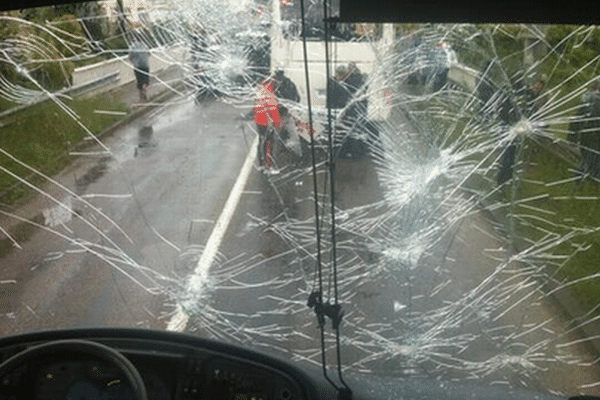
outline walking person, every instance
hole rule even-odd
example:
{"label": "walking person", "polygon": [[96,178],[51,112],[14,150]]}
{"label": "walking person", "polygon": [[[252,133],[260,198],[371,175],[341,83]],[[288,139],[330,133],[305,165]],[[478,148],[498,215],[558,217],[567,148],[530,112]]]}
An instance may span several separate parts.
{"label": "walking person", "polygon": [[130,45],[129,52],[129,59],[133,66],[138,92],[139,90],[139,97],[141,102],[147,101],[147,89],[149,85],[150,77],[149,54],[149,48],[142,40],[137,39]]}

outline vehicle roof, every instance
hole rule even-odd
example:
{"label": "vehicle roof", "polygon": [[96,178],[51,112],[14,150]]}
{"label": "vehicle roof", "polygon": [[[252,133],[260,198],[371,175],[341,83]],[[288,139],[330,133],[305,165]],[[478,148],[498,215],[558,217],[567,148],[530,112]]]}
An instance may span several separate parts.
{"label": "vehicle roof", "polygon": [[[431,0],[404,2],[393,0],[340,0],[340,17],[342,21],[369,22],[427,22],[514,23],[583,24],[594,25],[600,23],[600,15],[597,11],[597,2],[592,0],[578,0],[574,2],[551,2],[539,0],[525,0],[521,1],[503,0],[492,2],[487,2],[467,0]],[[86,2],[84,0],[8,0],[0,3],[0,10],[6,10],[62,4]]]}
{"label": "vehicle roof", "polygon": [[439,23],[443,22],[452,23],[518,23],[555,24],[597,24],[600,18],[597,12],[597,2],[586,0],[578,0],[574,2],[545,2],[541,0],[531,0],[519,1],[505,0],[490,2],[463,0],[433,0],[402,2],[393,0],[340,0],[341,20],[347,22],[426,22]]}

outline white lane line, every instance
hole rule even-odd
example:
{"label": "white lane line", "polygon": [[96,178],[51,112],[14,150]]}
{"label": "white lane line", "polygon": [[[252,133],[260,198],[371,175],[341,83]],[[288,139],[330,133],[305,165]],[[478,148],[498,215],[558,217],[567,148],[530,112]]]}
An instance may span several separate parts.
{"label": "white lane line", "polygon": [[[227,201],[206,245],[205,249],[192,275],[187,284],[186,289],[187,293],[198,294],[202,287],[202,282],[206,281],[209,269],[219,248],[221,242],[227,230],[229,224],[232,218],[249,176],[257,153],[258,141],[258,136],[256,136],[252,144],[249,152]],[[167,325],[167,330],[172,331],[182,331],[186,328],[189,317],[184,311],[180,304],[176,305],[177,310]],[[192,296],[198,298],[200,296]]]}
{"label": "white lane line", "polygon": [[123,116],[128,114],[125,112],[118,111],[100,110],[96,110],[98,109],[94,110],[94,113],[98,114],[111,115]]}

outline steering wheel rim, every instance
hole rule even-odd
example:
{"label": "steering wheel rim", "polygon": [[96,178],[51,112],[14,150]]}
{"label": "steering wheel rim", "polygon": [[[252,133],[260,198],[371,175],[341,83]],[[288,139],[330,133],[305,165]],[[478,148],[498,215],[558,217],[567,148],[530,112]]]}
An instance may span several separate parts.
{"label": "steering wheel rim", "polygon": [[67,351],[69,352],[82,353],[95,356],[101,360],[106,361],[119,368],[124,374],[133,391],[135,400],[148,400],[146,389],[141,376],[139,372],[132,363],[119,352],[107,346],[95,342],[76,339],[69,339],[49,342],[29,348],[11,357],[0,365],[0,377],[5,376],[17,367],[40,356],[44,356]]}

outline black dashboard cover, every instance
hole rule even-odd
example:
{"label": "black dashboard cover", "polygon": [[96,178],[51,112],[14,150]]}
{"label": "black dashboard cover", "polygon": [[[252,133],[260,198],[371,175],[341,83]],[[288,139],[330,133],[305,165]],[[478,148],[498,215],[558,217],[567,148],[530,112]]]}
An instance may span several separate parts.
{"label": "black dashboard cover", "polygon": [[[121,351],[142,349],[150,353],[176,351],[183,357],[195,353],[217,354],[224,359],[235,360],[246,363],[253,363],[283,374],[290,378],[300,388],[305,399],[335,399],[337,394],[334,388],[324,379],[322,368],[312,368],[295,366],[284,360],[240,347],[202,338],[191,334],[128,328],[91,328],[44,331],[0,338],[0,356],[4,359],[31,345],[62,339],[80,339],[97,341],[109,345],[113,342]],[[462,400],[466,398],[492,400],[503,400],[509,398],[515,400],[555,400],[564,398],[535,392],[512,389],[497,386],[487,387],[459,384],[429,379],[401,378],[369,375],[346,372],[343,377],[353,391],[353,399],[374,400],[420,399]],[[329,377],[335,382],[337,373],[329,370]]]}

